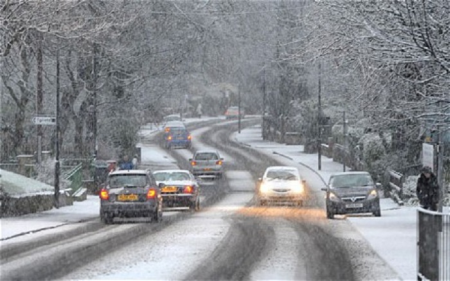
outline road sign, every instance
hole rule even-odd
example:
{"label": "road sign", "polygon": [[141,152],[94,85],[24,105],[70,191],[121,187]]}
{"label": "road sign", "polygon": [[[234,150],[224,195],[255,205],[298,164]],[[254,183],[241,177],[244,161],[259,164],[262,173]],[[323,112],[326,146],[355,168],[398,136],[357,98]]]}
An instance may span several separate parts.
{"label": "road sign", "polygon": [[422,162],[423,166],[427,166],[431,168],[434,172],[434,156],[435,158],[434,151],[434,145],[426,143],[423,143],[422,146]]}
{"label": "road sign", "polygon": [[34,117],[33,119],[33,123],[36,125],[55,125],[56,123],[56,117]]}

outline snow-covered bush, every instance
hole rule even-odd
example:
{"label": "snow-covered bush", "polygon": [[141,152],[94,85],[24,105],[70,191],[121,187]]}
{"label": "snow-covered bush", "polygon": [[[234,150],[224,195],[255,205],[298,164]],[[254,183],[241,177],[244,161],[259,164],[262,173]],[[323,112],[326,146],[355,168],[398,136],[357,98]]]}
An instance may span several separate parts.
{"label": "snow-covered bush", "polygon": [[369,164],[381,159],[386,153],[386,150],[380,137],[378,133],[367,133],[369,134],[365,134],[360,140],[359,143],[363,148],[363,160],[368,164]]}

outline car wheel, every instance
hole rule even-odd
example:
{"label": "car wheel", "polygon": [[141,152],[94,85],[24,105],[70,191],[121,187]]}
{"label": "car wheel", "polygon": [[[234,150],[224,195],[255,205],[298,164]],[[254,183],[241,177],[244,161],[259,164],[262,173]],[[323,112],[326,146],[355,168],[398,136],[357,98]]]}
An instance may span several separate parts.
{"label": "car wheel", "polygon": [[381,211],[382,210],[378,209],[374,211],[373,210],[373,215],[376,217],[381,217]]}
{"label": "car wheel", "polygon": [[112,224],[113,222],[113,216],[110,214],[104,212],[102,213],[101,214],[101,221],[105,224]]}
{"label": "car wheel", "polygon": [[155,213],[154,211],[151,222],[158,223],[162,221],[162,210],[161,205],[159,205],[156,211]]}
{"label": "car wheel", "polygon": [[334,212],[333,214],[332,210],[330,210],[327,206],[326,213],[328,219],[333,219],[334,217]]}

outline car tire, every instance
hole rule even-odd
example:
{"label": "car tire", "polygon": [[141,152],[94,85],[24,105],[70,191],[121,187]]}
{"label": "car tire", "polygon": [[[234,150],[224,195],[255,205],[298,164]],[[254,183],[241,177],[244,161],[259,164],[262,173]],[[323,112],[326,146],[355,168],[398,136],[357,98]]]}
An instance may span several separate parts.
{"label": "car tire", "polygon": [[373,215],[376,217],[381,217],[381,211],[382,210],[378,209],[374,211],[373,210]]}
{"label": "car tire", "polygon": [[200,201],[198,198],[195,202],[191,202],[189,208],[191,212],[195,212],[200,210]]}
{"label": "car tire", "polygon": [[160,204],[156,210],[156,212],[154,212],[152,217],[151,222],[156,223],[158,223],[162,221],[162,210]]}
{"label": "car tire", "polygon": [[111,224],[113,223],[113,219],[114,217],[110,214],[103,212],[101,214],[101,221],[105,224]]}
{"label": "car tire", "polygon": [[327,207],[326,211],[326,215],[328,219],[334,219],[334,212],[333,212]]}

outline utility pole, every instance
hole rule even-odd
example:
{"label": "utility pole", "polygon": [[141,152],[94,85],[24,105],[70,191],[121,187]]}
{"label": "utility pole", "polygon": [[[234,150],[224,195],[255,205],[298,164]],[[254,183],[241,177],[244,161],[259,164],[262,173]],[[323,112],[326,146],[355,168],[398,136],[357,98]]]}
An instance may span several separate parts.
{"label": "utility pole", "polygon": [[264,65],[263,74],[263,100],[262,121],[262,136],[264,141],[266,139],[265,124],[265,119],[266,101],[266,78],[265,71],[265,67]]}
{"label": "utility pole", "polygon": [[[36,89],[36,116],[40,116],[42,114],[43,106],[43,64],[42,41],[42,34],[38,33],[36,61],[37,62]],[[42,142],[43,132],[42,125],[37,124],[37,161],[40,166],[42,159]]]}
{"label": "utility pole", "polygon": [[59,156],[60,152],[60,142],[59,144],[60,138],[60,67],[59,54],[59,50],[57,50],[56,65],[56,121],[56,130],[55,153],[55,168],[54,191],[54,206],[59,209],[59,192],[60,188],[59,184],[60,168]]}
{"label": "utility pole", "polygon": [[445,190],[444,183],[444,174],[443,176],[444,171],[443,166],[444,146],[442,132],[442,127],[440,124],[438,127],[438,143],[437,147],[438,151],[438,168],[437,173],[439,189],[439,196],[438,211],[441,212],[443,211],[443,204],[445,192],[443,191]]}
{"label": "utility pole", "polygon": [[[344,155],[347,155],[347,134],[346,117],[346,113],[344,109],[343,114],[343,128],[344,146]],[[346,172],[346,160],[344,156],[343,163],[343,172]]]}
{"label": "utility pole", "polygon": [[240,84],[238,87],[238,132],[240,135],[241,131],[241,97]]}
{"label": "utility pole", "polygon": [[321,170],[321,63],[319,59],[318,68],[318,122],[317,120],[318,124],[318,148],[317,146],[318,152],[318,170]]}
{"label": "utility pole", "polygon": [[93,70],[92,68],[93,76],[93,110],[92,114],[93,120],[93,135],[94,149],[93,154],[94,158],[97,158],[97,149],[98,151],[97,142],[97,89],[96,91],[97,85],[97,68],[96,70],[97,64],[97,54],[98,50],[97,48],[97,44],[94,43],[93,56]]}

